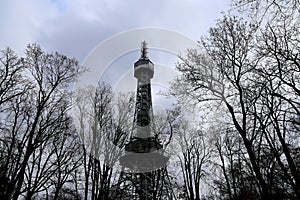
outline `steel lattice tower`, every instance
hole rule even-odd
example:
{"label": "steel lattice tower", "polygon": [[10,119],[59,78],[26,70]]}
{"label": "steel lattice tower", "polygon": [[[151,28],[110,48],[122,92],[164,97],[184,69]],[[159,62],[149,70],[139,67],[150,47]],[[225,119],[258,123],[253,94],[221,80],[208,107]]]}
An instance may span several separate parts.
{"label": "steel lattice tower", "polygon": [[137,80],[136,103],[135,107],[134,124],[133,132],[128,143],[125,146],[125,154],[120,159],[120,163],[124,171],[122,175],[126,180],[130,180],[132,184],[131,191],[132,194],[131,199],[151,200],[153,197],[155,182],[157,182],[156,175],[157,173],[161,173],[161,169],[167,171],[164,167],[168,158],[163,155],[162,145],[157,138],[157,134],[153,130],[153,116],[151,90],[151,80],[154,74],[154,65],[147,56],[146,42],[144,41],[141,48],[141,56],[138,61],[134,63],[134,76]]}

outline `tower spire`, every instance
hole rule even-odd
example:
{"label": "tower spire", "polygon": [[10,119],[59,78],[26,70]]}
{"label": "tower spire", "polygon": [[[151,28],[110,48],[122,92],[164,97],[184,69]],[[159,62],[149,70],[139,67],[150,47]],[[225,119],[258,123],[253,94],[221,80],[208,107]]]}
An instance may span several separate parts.
{"label": "tower spire", "polygon": [[147,41],[143,41],[141,44],[141,57],[142,59],[146,59],[147,57],[147,52],[148,54],[147,49],[147,44],[149,44],[145,42]]}

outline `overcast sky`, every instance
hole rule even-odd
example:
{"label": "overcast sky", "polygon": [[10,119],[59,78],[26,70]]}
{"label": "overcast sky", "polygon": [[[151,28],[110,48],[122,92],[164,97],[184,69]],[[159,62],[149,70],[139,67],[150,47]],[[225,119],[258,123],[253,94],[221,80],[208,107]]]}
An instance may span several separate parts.
{"label": "overcast sky", "polygon": [[[56,51],[78,59],[84,64],[92,50],[98,45],[117,34],[135,29],[141,29],[146,27],[166,29],[179,33],[191,39],[191,41],[197,41],[202,36],[208,33],[209,27],[214,26],[216,20],[222,16],[221,12],[229,9],[230,4],[230,0],[153,0],[149,1],[141,0],[0,0],[0,48],[2,49],[8,46],[21,55],[22,55],[27,44],[32,43],[38,43],[45,51],[50,52]],[[102,77],[99,72],[99,69],[104,67],[98,66],[98,62],[101,63],[101,55],[97,55],[94,67],[86,66],[92,68],[91,73],[81,79],[90,80],[90,75],[97,74],[96,80],[106,79],[104,81],[109,81],[115,91],[133,90],[136,86],[136,81],[133,77],[133,64],[139,57],[139,52],[137,51],[114,57],[109,66],[104,66],[106,72]],[[164,51],[155,51],[150,49],[149,55],[151,59],[155,64],[155,74],[152,82],[154,106],[158,106],[164,107],[166,100],[160,100],[164,97],[160,95],[155,95],[160,91],[169,88],[168,82],[174,79],[174,66],[177,58],[176,54],[169,55]],[[135,43],[138,49],[140,41],[131,41],[124,41],[128,44]],[[105,50],[104,52],[115,52],[115,46]],[[178,38],[177,41],[171,41],[168,43],[179,43]]]}
{"label": "overcast sky", "polygon": [[0,0],[0,49],[9,46],[17,52],[22,53],[28,43],[38,43],[47,51],[57,51],[65,54],[71,57],[75,57],[82,61],[94,47],[112,35],[135,28],[152,27],[157,27],[170,29],[181,33],[195,40],[199,40],[200,36],[206,34],[210,26],[214,25],[216,19],[221,18],[221,12],[227,10],[230,4],[230,0],[154,0],[150,1],[138,0],[28,0],[24,1],[20,0]]}

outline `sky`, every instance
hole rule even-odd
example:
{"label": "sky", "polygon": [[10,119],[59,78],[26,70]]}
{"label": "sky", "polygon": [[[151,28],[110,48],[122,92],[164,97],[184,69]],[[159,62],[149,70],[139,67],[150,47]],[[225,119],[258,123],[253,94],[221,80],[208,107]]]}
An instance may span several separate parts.
{"label": "sky", "polygon": [[[22,56],[27,44],[38,43],[47,53],[56,51],[72,58],[76,58],[84,65],[89,62],[89,57],[98,49],[102,47],[102,53],[115,53],[117,48],[121,49],[122,45],[128,45],[133,44],[128,51],[119,56],[115,56],[106,66],[100,66],[103,56],[97,54],[92,65],[86,65],[93,70],[82,79],[91,80],[90,76],[96,74],[96,80],[103,79],[113,85],[115,91],[121,91],[134,90],[137,81],[133,78],[133,64],[139,57],[139,45],[144,33],[135,40],[135,36],[131,35],[130,40],[124,39],[113,45],[107,41],[112,41],[116,38],[134,30],[140,30],[153,28],[172,31],[174,37],[163,36],[161,41],[155,41],[149,44],[150,48],[156,44],[156,48],[150,49],[149,56],[152,61],[156,65],[154,78],[152,83],[154,107],[164,108],[171,103],[157,93],[168,88],[168,83],[175,77],[174,66],[178,59],[176,53],[166,51],[159,46],[160,42],[169,40],[167,45],[178,45],[183,39],[179,38],[183,36],[196,43],[202,36],[207,35],[210,27],[214,26],[216,20],[222,17],[221,12],[226,12],[230,6],[230,0],[154,0],[150,1],[138,0],[22,0],[0,0],[0,50],[9,47]],[[104,74],[98,74],[101,67]],[[108,45],[103,49],[104,44]]]}
{"label": "sky", "polygon": [[179,32],[194,40],[199,40],[200,36],[207,34],[209,27],[214,25],[216,19],[221,18],[221,12],[227,10],[230,4],[230,0],[187,0],[183,1],[175,0],[154,0],[150,1],[138,0],[28,0],[24,1],[20,0],[0,0],[0,50],[8,46],[21,55],[28,43],[38,43],[47,51],[57,51],[70,57],[74,57],[82,61],[95,46],[110,37],[121,32],[133,29],[147,27],[156,27],[168,29]]}

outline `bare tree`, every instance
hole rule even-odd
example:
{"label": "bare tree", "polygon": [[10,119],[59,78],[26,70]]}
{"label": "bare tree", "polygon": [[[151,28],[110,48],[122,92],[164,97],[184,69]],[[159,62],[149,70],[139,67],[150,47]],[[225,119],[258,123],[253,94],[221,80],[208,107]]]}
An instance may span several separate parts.
{"label": "bare tree", "polygon": [[25,83],[27,82],[26,81],[22,75],[25,69],[25,68],[22,62],[22,59],[18,58],[18,57],[11,49],[7,48],[7,49],[1,51],[0,58],[0,106],[2,112],[5,107],[5,103],[11,100],[16,97],[21,95],[28,90],[30,85]]}
{"label": "bare tree", "polygon": [[[2,125],[1,129],[5,131],[3,143],[5,144],[3,151],[8,153],[5,156],[6,161],[4,175],[8,181],[6,188],[2,194],[4,199],[17,199],[24,192],[26,187],[39,191],[38,185],[33,186],[34,179],[25,184],[25,180],[26,172],[32,171],[26,175],[33,176],[33,171],[29,168],[37,164],[44,164],[39,155],[44,151],[41,147],[58,134],[63,134],[66,128],[68,132],[69,126],[64,123],[70,118],[67,113],[71,102],[70,100],[71,94],[67,91],[70,84],[75,81],[81,71],[80,67],[75,59],[70,59],[58,53],[49,54],[44,52],[38,45],[29,45],[27,49],[25,58],[20,59],[16,62],[12,62],[15,58],[9,59],[12,61],[5,63],[11,65],[11,69],[17,68],[14,63],[19,63],[19,68],[23,70],[22,73],[16,74],[16,79],[21,83],[17,86],[24,89],[27,88],[25,92],[19,94],[19,90],[2,93],[10,95],[2,98],[3,99],[9,100],[6,111],[1,114],[7,118],[8,123]],[[28,196],[33,196],[32,191],[27,191]],[[41,178],[39,184],[42,184],[43,180]],[[15,77],[12,74],[8,77]],[[11,84],[6,84],[8,88]]]}
{"label": "bare tree", "polygon": [[207,174],[207,170],[209,169],[209,161],[211,157],[210,150],[210,145],[207,139],[202,131],[191,128],[189,123],[185,120],[181,119],[178,126],[174,131],[174,139],[179,146],[177,154],[179,161],[181,172],[186,190],[187,198],[193,200],[201,200],[201,186],[204,182],[204,178]]}
{"label": "bare tree", "polygon": [[[131,95],[120,94],[116,100],[112,99],[114,98],[111,87],[108,84],[102,83],[96,88],[91,88],[85,91],[81,91],[78,102],[79,115],[79,119],[81,126],[80,134],[84,150],[84,170],[85,172],[84,177],[85,181],[84,186],[85,200],[90,194],[92,199],[107,199],[112,195],[112,187],[114,188],[117,183],[118,178],[116,174],[118,168],[117,163],[118,159],[121,154],[121,150],[131,130],[130,121],[132,119],[133,109],[133,96]],[[118,102],[115,105],[114,102]]]}
{"label": "bare tree", "polygon": [[203,46],[206,52],[202,54],[191,50],[187,59],[183,59],[183,63],[179,64],[178,68],[183,74],[183,81],[190,83],[192,92],[200,102],[210,100],[216,100],[224,103],[232,119],[232,123],[242,139],[247,151],[252,167],[260,186],[263,199],[267,199],[269,193],[267,184],[259,168],[258,157],[253,141],[256,140],[256,123],[251,123],[254,117],[249,114],[260,92],[255,89],[255,83],[252,79],[253,70],[256,63],[251,56],[252,35],[256,32],[256,28],[253,24],[249,24],[235,17],[225,16],[217,25],[217,27],[210,30],[210,38],[203,40]]}
{"label": "bare tree", "polygon": [[[299,137],[296,136],[299,111],[299,65],[300,62],[299,57],[299,14],[300,6],[299,1],[274,1],[262,0],[257,2],[249,1],[244,1],[236,2],[236,7],[251,7],[256,9],[246,10],[241,11],[250,15],[252,20],[260,21],[260,25],[261,29],[260,33],[257,37],[256,55],[260,60],[259,64],[260,68],[258,73],[260,76],[259,80],[264,79],[265,88],[262,97],[262,104],[266,113],[265,117],[259,116],[260,124],[264,127],[263,131],[265,132],[268,143],[283,173],[285,178],[291,185],[298,198],[300,197],[299,172],[299,167],[292,152],[295,147],[296,150],[299,146]],[[281,158],[281,153],[285,155],[285,159]]]}
{"label": "bare tree", "polygon": [[[284,2],[263,0],[259,1],[246,1],[236,1],[236,7],[246,15],[247,20],[229,15],[218,21],[216,27],[210,29],[210,36],[202,39],[200,45],[202,51],[190,50],[186,57],[182,57],[182,62],[178,64],[178,70],[182,72],[182,76],[175,85],[178,96],[187,96],[197,101],[201,106],[203,102],[212,101],[217,102],[219,107],[225,107],[231,118],[231,126],[242,140],[247,153],[241,170],[246,167],[247,163],[250,163],[250,170],[254,172],[261,198],[267,200],[270,196],[286,198],[299,198],[299,166],[293,150],[299,148],[298,126],[299,118],[299,17],[299,1]],[[221,143],[217,143],[217,147],[221,160],[221,168],[226,180],[227,190],[230,197],[236,196],[235,183],[229,184],[233,174],[226,174],[226,168],[224,159],[225,152],[230,150],[231,145],[227,144],[223,149]],[[236,164],[229,157],[229,168]],[[232,152],[228,155],[238,156]],[[248,11],[243,8],[254,8]]]}

